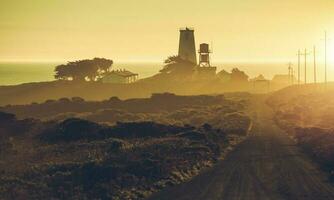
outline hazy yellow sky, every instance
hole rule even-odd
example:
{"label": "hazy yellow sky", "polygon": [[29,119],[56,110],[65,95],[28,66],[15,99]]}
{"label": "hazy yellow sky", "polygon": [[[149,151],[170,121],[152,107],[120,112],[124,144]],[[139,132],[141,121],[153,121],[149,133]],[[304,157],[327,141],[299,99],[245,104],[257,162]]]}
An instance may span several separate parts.
{"label": "hazy yellow sky", "polygon": [[205,1],[193,0],[51,0],[0,0],[0,60],[69,60],[82,58],[105,57],[120,61],[160,61],[169,55],[176,54],[178,46],[178,27],[190,26],[195,28],[197,46],[201,42],[214,43],[214,53],[213,58],[217,61],[251,61],[294,60],[297,48],[311,48],[315,43],[319,48],[319,53],[323,54],[323,40],[324,30],[328,30],[328,35],[332,38],[329,57],[334,61],[334,0],[209,0]]}

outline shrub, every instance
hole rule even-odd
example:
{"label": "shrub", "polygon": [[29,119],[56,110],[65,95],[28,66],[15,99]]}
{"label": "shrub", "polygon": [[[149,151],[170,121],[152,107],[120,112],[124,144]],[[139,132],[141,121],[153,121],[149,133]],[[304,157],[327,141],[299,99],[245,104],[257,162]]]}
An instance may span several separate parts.
{"label": "shrub", "polygon": [[11,122],[16,120],[16,116],[15,115],[10,113],[0,112],[0,124],[2,123],[6,123]]}
{"label": "shrub", "polygon": [[118,122],[117,125],[109,129],[101,131],[106,135],[114,137],[123,138],[134,138],[155,137],[162,137],[168,135],[176,134],[186,130],[193,129],[192,127],[181,127],[169,125],[165,125],[152,122],[134,122],[124,123]]}
{"label": "shrub", "polygon": [[60,98],[58,101],[58,102],[63,103],[68,103],[72,101],[68,98]]}
{"label": "shrub", "polygon": [[295,133],[295,139],[296,137],[298,143],[305,151],[307,153],[317,160],[323,167],[331,173],[333,173],[334,165],[334,133],[330,130],[312,127],[313,128],[296,128]]}
{"label": "shrub", "polygon": [[65,142],[70,142],[80,140],[89,140],[101,138],[101,137],[102,136],[97,133],[103,128],[101,126],[93,122],[75,118],[71,118],[59,123],[43,132],[40,136],[39,134],[40,139],[46,141],[50,143]]}
{"label": "shrub", "polygon": [[84,102],[86,101],[82,98],[80,97],[73,97],[71,98],[72,102],[78,102],[76,103]]}
{"label": "shrub", "polygon": [[189,131],[179,134],[179,137],[187,138],[193,140],[207,140],[207,139],[206,135],[198,131]]}

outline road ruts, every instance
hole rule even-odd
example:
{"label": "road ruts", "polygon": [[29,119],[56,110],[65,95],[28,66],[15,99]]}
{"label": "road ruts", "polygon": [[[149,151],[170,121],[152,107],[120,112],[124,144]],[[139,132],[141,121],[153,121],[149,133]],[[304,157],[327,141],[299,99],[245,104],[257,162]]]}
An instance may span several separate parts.
{"label": "road ruts", "polygon": [[253,97],[250,108],[254,126],[250,136],[233,151],[227,157],[212,168],[204,172],[190,181],[186,183],[166,189],[150,197],[151,200],[257,200],[329,200],[334,199],[334,187],[327,182],[326,175],[322,173],[314,163],[297,148],[295,144],[273,121],[273,112],[265,103],[265,97],[261,96]]}

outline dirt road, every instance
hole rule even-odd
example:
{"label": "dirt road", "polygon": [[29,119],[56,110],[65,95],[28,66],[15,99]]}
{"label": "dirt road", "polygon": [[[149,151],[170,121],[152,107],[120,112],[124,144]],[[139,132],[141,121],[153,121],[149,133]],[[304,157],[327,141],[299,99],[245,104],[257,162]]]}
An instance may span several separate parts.
{"label": "dirt road", "polygon": [[317,200],[334,199],[334,187],[328,183],[326,177],[313,162],[298,149],[294,143],[272,120],[273,114],[272,110],[264,103],[265,97],[254,97],[251,107],[254,126],[250,137],[227,156],[226,159],[189,182],[181,185],[166,189],[159,193],[151,197],[151,199],[182,200],[193,200],[204,199],[213,200],[217,199],[228,200],[261,200],[278,199],[291,200]]}

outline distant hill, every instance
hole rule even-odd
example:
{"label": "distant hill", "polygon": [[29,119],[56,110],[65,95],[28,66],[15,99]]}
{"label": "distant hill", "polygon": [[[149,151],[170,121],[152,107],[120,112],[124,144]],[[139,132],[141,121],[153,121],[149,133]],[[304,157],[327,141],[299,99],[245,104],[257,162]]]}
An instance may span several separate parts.
{"label": "distant hill", "polygon": [[39,103],[43,102],[49,99],[69,98],[74,97],[80,97],[89,100],[95,100],[97,101],[107,99],[113,96],[116,96],[122,99],[131,98],[139,98],[148,97],[153,93],[159,93],[168,92],[183,95],[188,95],[209,94],[238,91],[248,91],[252,88],[251,84],[236,84],[222,83],[219,79],[194,81],[190,80],[183,80],[182,77],[172,79],[161,76],[146,79],[130,84],[109,84],[98,82],[83,82],[61,81],[30,83],[13,86],[0,86],[0,106],[11,104],[11,105],[22,104],[29,104],[34,102]]}

